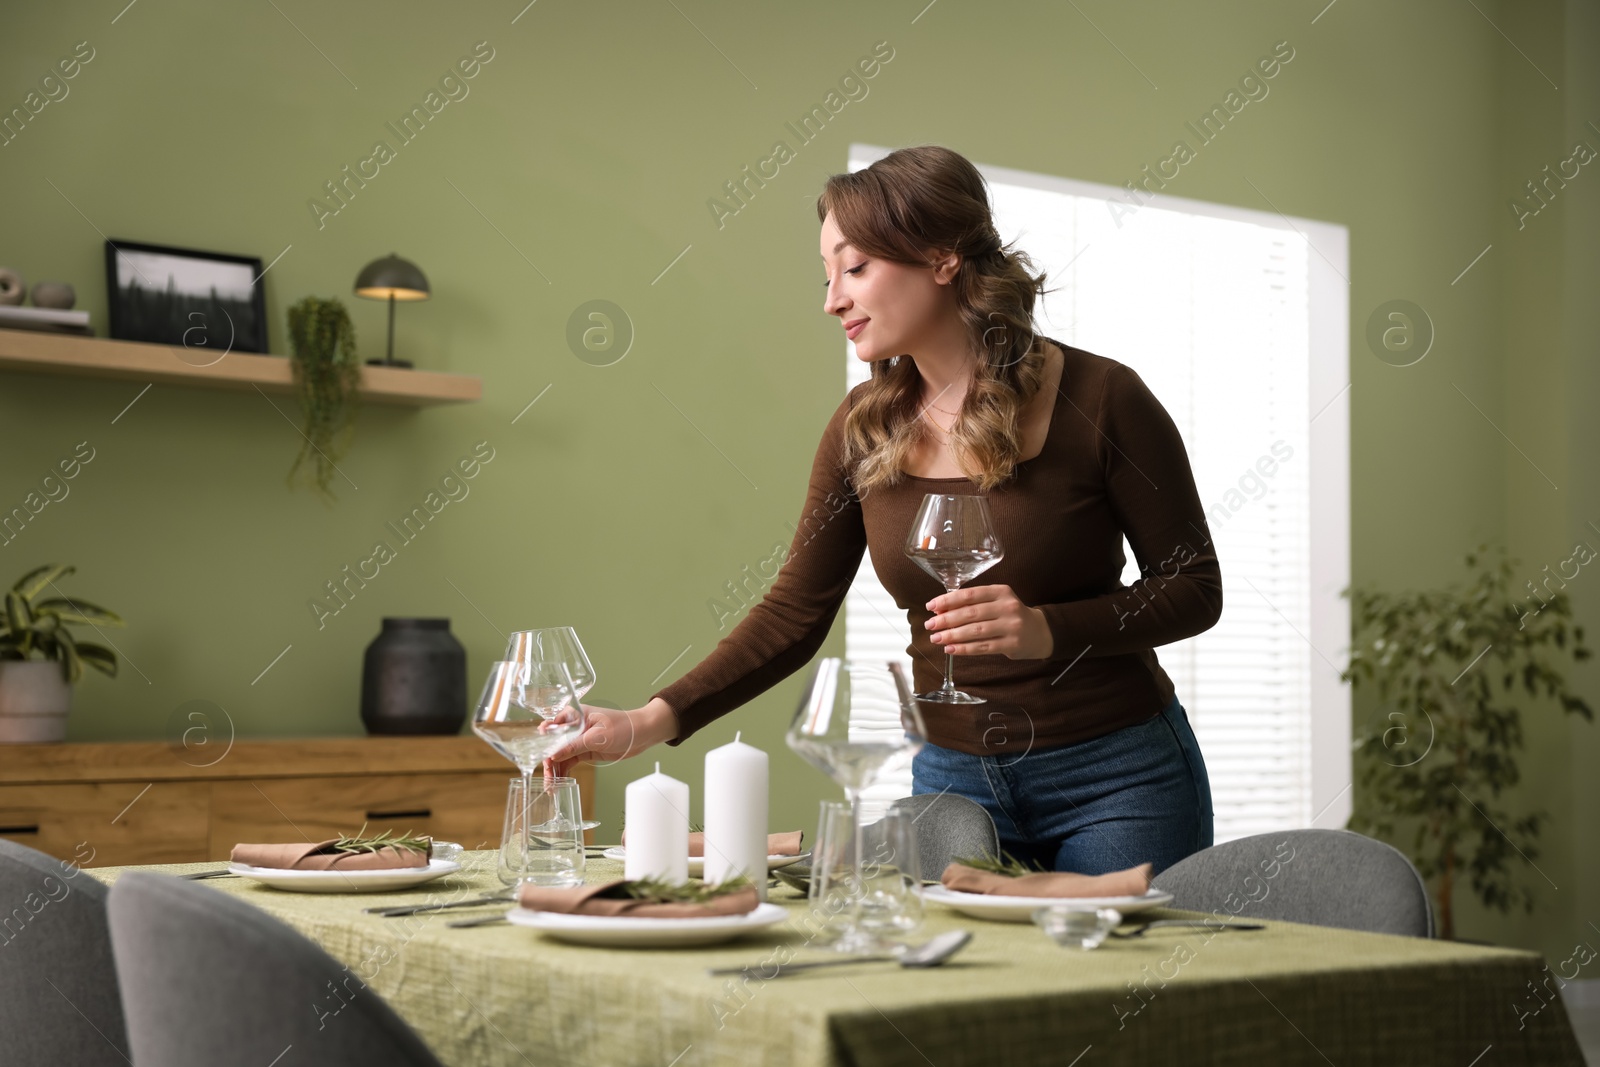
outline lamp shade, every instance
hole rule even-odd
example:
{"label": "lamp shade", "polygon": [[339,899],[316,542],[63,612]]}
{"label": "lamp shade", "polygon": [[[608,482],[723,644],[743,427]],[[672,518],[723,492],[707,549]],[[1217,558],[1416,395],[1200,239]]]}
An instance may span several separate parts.
{"label": "lamp shade", "polygon": [[360,271],[354,289],[357,296],[375,299],[393,299],[399,301],[416,301],[428,299],[431,292],[427,278],[417,266],[409,261],[392,254],[371,262]]}

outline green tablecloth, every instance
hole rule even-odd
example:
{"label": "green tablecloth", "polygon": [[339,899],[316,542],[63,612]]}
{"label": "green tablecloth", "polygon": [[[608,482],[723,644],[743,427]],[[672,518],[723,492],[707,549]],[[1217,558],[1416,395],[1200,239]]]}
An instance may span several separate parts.
{"label": "green tablecloth", "polygon": [[[203,883],[257,905],[322,945],[388,1000],[447,1064],[697,1067],[701,1065],[853,1065],[1082,1064],[1387,1064],[1501,1067],[1512,1064],[1583,1066],[1560,996],[1547,1003],[1531,992],[1548,976],[1537,953],[1272,922],[1257,932],[1155,931],[1138,940],[1110,940],[1091,953],[1060,949],[1032,925],[976,921],[930,903],[919,938],[960,926],[976,934],[967,950],[940,970],[912,971],[876,962],[763,980],[758,967],[746,978],[709,977],[706,967],[757,964],[790,945],[796,959],[824,956],[788,925],[712,948],[629,950],[569,946],[503,923],[468,929],[449,929],[447,921],[480,913],[458,909],[403,920],[362,914],[371,904],[459,898],[498,888],[492,852],[471,852],[464,871],[411,891],[371,895],[314,895],[278,891],[235,877]],[[216,864],[87,869],[108,882],[130,868],[182,873]],[[591,881],[621,877],[620,863],[590,861]],[[770,898],[805,914],[797,894],[779,887]],[[1155,917],[1194,917],[1194,913],[1161,911]]]}

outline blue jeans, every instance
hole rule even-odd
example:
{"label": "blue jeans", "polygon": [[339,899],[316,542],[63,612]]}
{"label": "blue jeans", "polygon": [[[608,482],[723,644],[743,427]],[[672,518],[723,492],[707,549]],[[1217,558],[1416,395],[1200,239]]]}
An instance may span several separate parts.
{"label": "blue jeans", "polygon": [[1176,696],[1163,712],[1146,721],[1079,743],[1026,752],[977,756],[928,744],[913,758],[913,794],[949,792],[964,796],[983,806],[995,820],[1002,848],[1025,862],[1035,860],[1048,869],[1097,875],[1151,861],[1154,874],[1213,843],[1213,816],[1208,774],[1185,711]]}

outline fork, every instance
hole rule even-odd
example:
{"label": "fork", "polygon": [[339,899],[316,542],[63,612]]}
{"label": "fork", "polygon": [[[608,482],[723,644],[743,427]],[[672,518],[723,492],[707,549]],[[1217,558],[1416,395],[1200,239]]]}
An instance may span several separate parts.
{"label": "fork", "polygon": [[457,908],[475,907],[498,903],[509,903],[513,898],[508,894],[503,893],[483,896],[468,900],[371,907],[362,910],[368,913],[388,917],[402,917],[424,912]]}

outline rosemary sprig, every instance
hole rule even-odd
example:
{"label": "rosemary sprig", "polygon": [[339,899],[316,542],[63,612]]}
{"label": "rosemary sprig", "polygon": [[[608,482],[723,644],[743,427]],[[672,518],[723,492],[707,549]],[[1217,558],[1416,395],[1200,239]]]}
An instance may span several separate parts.
{"label": "rosemary sprig", "polygon": [[981,857],[956,857],[953,861],[981,871],[1011,877],[1018,877],[1033,873],[1048,873],[1048,869],[1041,865],[1037,860],[1031,861],[1031,868],[1001,848],[999,858],[985,852]]}
{"label": "rosemary sprig", "polygon": [[[697,823],[691,821],[689,824],[689,831],[692,833],[699,833],[704,832],[704,827]],[[621,822],[620,832],[625,835],[626,831],[626,819]]]}
{"label": "rosemary sprig", "polygon": [[330,848],[336,852],[350,854],[374,853],[385,847],[431,853],[432,838],[428,836],[414,836],[409,832],[396,836],[391,829],[375,836],[364,836],[368,825],[364,823],[357,835],[340,835]]}
{"label": "rosemary sprig", "polygon": [[714,899],[743,889],[753,884],[747,877],[740,875],[715,885],[709,885],[702,882],[671,883],[652,878],[639,879],[622,883],[618,888],[626,897],[657,903],[706,903]]}

